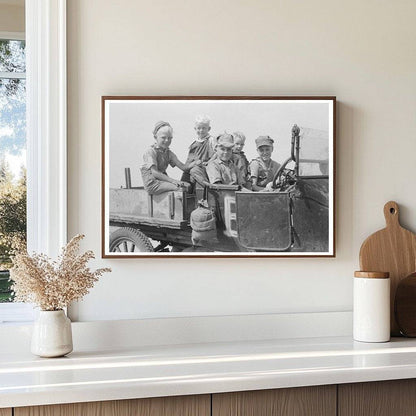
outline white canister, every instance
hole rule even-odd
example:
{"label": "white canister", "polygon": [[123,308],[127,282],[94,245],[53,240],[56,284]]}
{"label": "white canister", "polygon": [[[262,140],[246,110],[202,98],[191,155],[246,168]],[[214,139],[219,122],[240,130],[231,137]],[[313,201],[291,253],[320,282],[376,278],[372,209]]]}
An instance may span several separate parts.
{"label": "white canister", "polygon": [[353,336],[354,340],[364,342],[386,342],[390,340],[390,282],[389,273],[385,272],[368,272],[358,271],[354,273],[353,318]]}

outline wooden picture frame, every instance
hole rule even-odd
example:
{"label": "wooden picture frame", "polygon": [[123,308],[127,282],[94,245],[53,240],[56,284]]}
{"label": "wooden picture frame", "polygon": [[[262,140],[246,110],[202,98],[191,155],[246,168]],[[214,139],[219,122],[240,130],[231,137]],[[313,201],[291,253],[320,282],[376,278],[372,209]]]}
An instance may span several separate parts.
{"label": "wooden picture frame", "polygon": [[[335,198],[336,98],[331,96],[269,96],[102,96],[102,258],[252,257],[335,257]],[[245,135],[244,158],[238,148],[242,141]]]}

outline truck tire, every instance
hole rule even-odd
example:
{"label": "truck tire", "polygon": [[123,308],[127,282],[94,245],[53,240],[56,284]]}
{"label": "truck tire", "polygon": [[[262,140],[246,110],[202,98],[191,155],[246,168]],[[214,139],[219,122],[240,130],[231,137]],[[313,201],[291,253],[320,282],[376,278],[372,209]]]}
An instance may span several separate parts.
{"label": "truck tire", "polygon": [[115,231],[110,235],[110,252],[154,252],[153,247],[148,237],[143,233],[137,229],[125,227],[121,227]]}

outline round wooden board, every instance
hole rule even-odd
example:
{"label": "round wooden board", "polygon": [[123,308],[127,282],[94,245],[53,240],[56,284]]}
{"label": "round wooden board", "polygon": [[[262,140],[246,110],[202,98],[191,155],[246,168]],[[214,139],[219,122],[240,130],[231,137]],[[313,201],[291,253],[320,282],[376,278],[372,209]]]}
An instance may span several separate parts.
{"label": "round wooden board", "polygon": [[401,280],[397,287],[394,308],[396,321],[402,334],[408,337],[416,337],[416,273],[412,273],[411,275]]}

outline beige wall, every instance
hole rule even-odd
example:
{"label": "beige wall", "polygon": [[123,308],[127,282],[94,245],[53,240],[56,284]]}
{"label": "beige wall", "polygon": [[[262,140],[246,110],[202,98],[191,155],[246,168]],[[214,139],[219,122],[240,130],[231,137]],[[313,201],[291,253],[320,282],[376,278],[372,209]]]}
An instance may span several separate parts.
{"label": "beige wall", "polygon": [[114,272],[104,277],[78,308],[80,320],[227,314],[327,311],[350,310],[352,301],[351,277],[358,266],[358,253],[361,242],[367,235],[384,226],[382,209],[385,202],[392,199],[402,205],[402,224],[416,231],[416,201],[414,163],[416,151],[416,27],[414,20],[416,5],[415,1],[355,0],[344,2],[329,0],[278,1],[274,0],[185,1],[68,0],[69,234],[86,233],[85,247],[92,248],[100,258],[100,95],[336,95],[338,100],[337,123],[337,255],[336,259],[249,259],[97,260],[95,265],[110,265]]}
{"label": "beige wall", "polygon": [[14,6],[10,5],[0,4],[0,32],[25,32],[25,14],[24,7],[20,6]]}

